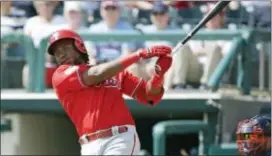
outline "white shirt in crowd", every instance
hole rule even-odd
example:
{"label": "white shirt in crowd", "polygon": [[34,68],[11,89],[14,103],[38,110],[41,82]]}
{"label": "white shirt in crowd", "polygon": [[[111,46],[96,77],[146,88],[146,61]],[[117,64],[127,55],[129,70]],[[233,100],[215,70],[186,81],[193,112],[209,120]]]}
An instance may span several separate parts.
{"label": "white shirt in crowd", "polygon": [[65,23],[65,20],[63,16],[57,15],[55,16],[54,16],[50,23],[45,22],[43,19],[38,16],[33,17],[27,20],[24,29],[25,34],[27,34],[33,39],[34,43],[35,46],[38,47],[42,39],[48,36],[59,28],[59,24],[60,25]]}

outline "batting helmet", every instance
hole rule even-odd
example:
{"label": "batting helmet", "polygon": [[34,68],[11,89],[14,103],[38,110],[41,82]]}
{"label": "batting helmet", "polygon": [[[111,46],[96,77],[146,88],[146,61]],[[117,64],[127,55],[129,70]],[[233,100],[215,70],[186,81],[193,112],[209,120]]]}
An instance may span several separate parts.
{"label": "batting helmet", "polygon": [[50,36],[49,43],[47,51],[50,55],[53,55],[54,53],[52,49],[53,45],[59,41],[63,39],[74,39],[74,44],[77,50],[81,52],[86,54],[87,52],[85,47],[84,42],[79,35],[75,32],[71,30],[61,29],[63,30],[59,30],[55,32]]}
{"label": "batting helmet", "polygon": [[266,148],[266,142],[265,137],[271,137],[271,118],[270,118],[266,116],[259,116],[259,115],[247,120],[240,121],[238,125],[236,135],[237,133],[237,141],[239,153],[242,155],[248,155],[253,156],[264,155],[260,153],[268,153],[272,149],[268,150]]}

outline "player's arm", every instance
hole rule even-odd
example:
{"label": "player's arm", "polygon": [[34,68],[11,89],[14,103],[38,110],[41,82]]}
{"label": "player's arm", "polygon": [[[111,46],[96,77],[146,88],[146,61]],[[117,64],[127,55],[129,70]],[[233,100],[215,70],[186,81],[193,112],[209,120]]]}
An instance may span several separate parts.
{"label": "player's arm", "polygon": [[157,56],[164,56],[170,53],[171,52],[171,48],[166,46],[155,46],[149,49],[141,49],[134,53],[117,59],[112,61],[95,66],[92,67],[85,71],[81,74],[80,75],[83,83],[88,86],[91,85],[95,85],[108,79],[116,75],[132,64],[135,63],[141,59],[146,59]]}
{"label": "player's arm", "polygon": [[130,96],[137,100],[138,101],[144,104],[148,104],[153,105],[157,104],[161,99],[164,93],[163,83],[163,79],[164,75],[166,72],[170,67],[172,63],[172,57],[170,56],[161,56],[156,63],[156,66],[153,74],[150,80],[146,81],[142,79],[136,77],[131,74],[127,73],[124,76],[122,83],[122,90],[125,94]]}

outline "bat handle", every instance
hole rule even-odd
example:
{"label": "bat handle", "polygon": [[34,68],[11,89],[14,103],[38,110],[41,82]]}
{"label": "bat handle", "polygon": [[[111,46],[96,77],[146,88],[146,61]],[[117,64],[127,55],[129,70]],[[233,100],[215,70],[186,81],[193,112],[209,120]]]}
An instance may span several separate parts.
{"label": "bat handle", "polygon": [[179,48],[182,48],[183,44],[182,42],[179,42],[173,49],[171,54],[172,56],[181,49]]}

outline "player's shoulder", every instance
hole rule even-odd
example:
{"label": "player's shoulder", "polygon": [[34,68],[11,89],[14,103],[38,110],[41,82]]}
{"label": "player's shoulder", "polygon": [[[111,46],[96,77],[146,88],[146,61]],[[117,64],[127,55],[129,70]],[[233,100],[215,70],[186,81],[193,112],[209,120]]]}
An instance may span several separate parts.
{"label": "player's shoulder", "polygon": [[56,70],[53,75],[53,79],[55,77],[57,77],[61,75],[69,75],[64,73],[69,73],[66,71],[71,71],[70,74],[72,71],[76,71],[78,67],[79,66],[65,65],[60,65]]}
{"label": "player's shoulder", "polygon": [[88,65],[60,65],[56,70],[53,75],[52,80],[53,86],[55,87],[62,83],[67,79],[70,77],[77,76],[78,72],[78,71],[82,71],[88,68]]}

